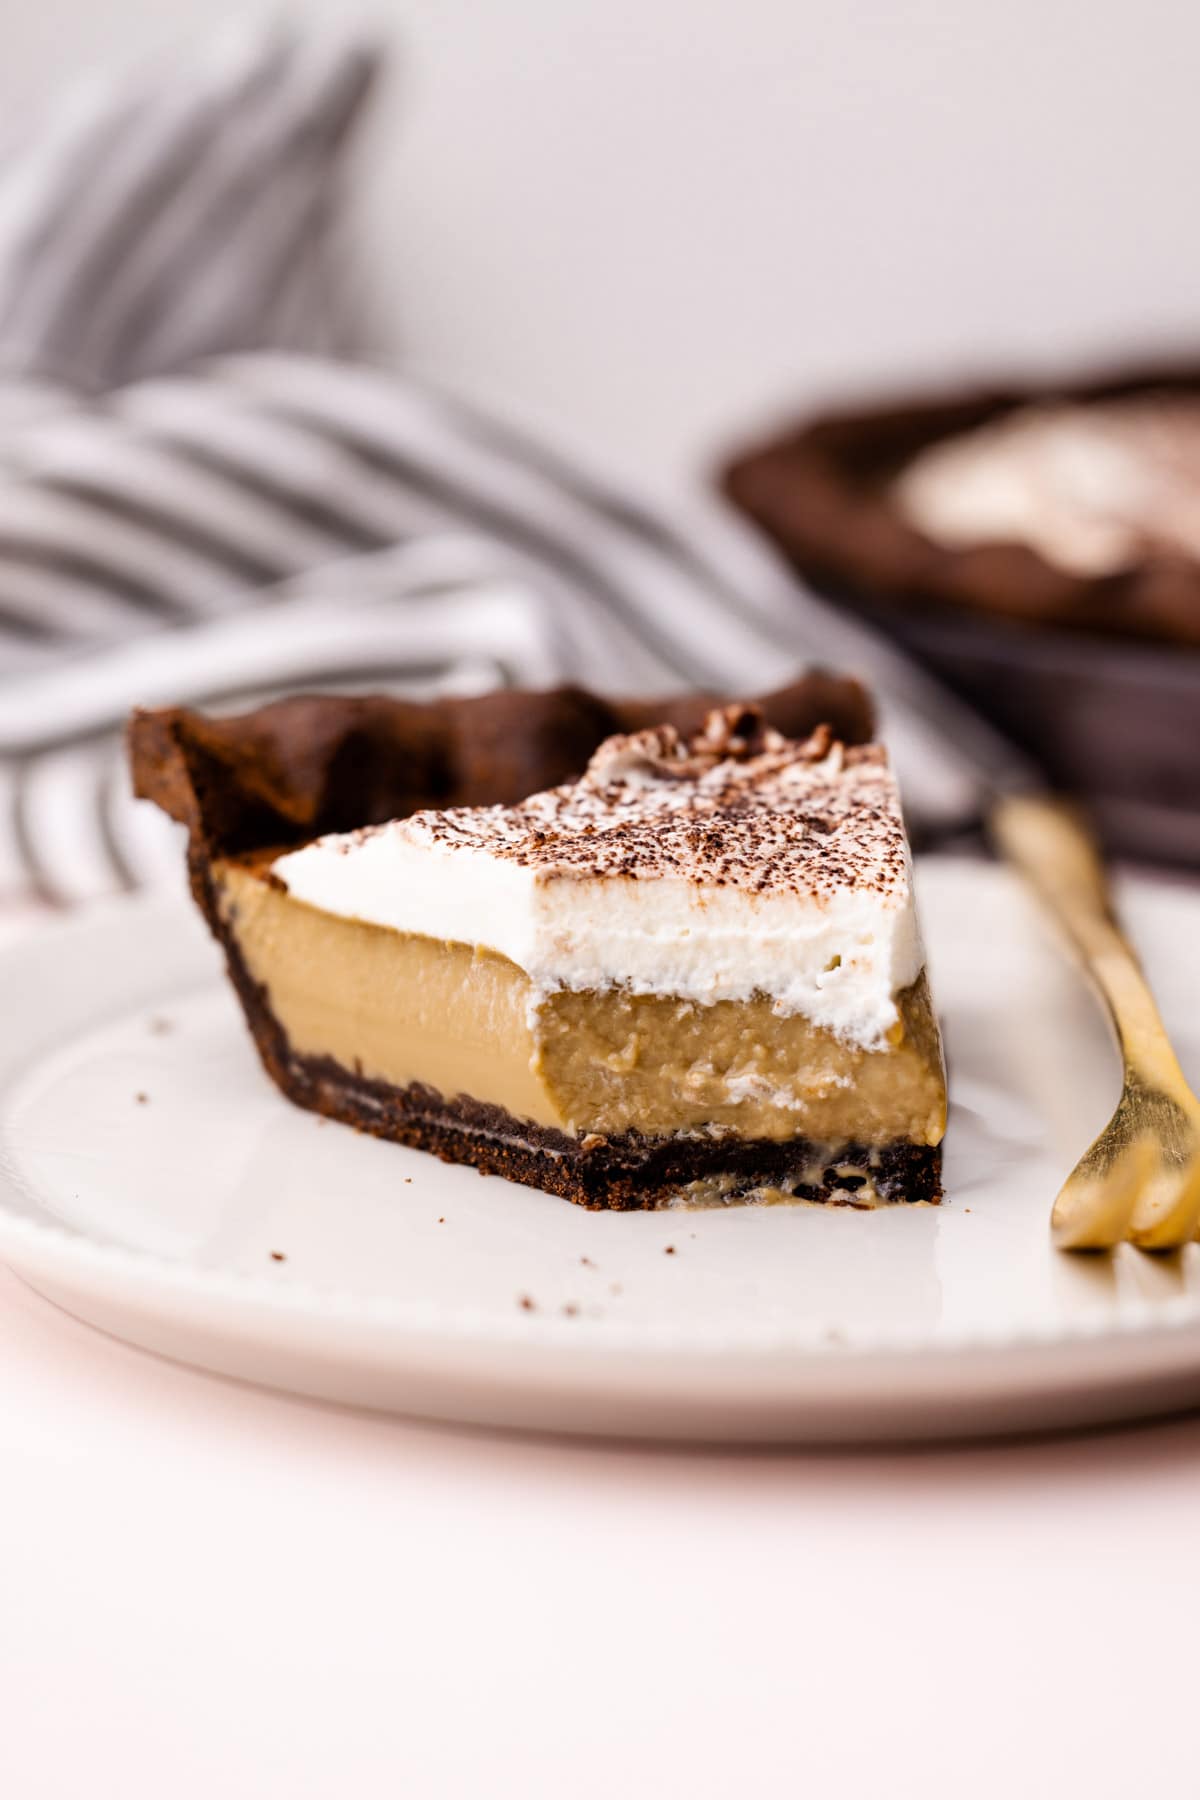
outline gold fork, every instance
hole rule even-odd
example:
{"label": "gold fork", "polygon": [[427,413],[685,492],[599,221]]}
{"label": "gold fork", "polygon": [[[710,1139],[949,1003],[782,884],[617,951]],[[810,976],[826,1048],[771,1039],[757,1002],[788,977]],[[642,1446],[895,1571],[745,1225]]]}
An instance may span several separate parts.
{"label": "gold fork", "polygon": [[990,824],[1000,848],[1052,911],[1078,951],[1109,1012],[1123,1061],[1124,1087],[1112,1119],[1069,1176],[1057,1198],[1052,1215],[1053,1240],[1062,1249],[1105,1249],[1127,1239],[1145,1250],[1172,1250],[1193,1239],[1200,1227],[1200,1105],[1183,1074],[1137,957],[1117,922],[1104,869],[1090,833],[1068,806],[1046,798],[1013,794],[996,802]]}

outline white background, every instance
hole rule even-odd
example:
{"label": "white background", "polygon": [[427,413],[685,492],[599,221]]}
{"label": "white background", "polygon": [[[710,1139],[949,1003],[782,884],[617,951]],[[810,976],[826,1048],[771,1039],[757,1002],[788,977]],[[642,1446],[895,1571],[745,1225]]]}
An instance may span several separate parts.
{"label": "white background", "polygon": [[[1184,0],[534,0],[381,0],[373,7],[313,0],[292,10],[327,19],[370,18],[397,46],[396,67],[364,149],[361,221],[378,283],[381,340],[553,426],[643,478],[670,484],[779,409],[854,385],[964,369],[1082,359],[1200,336],[1200,237],[1192,218],[1200,155],[1200,9]],[[227,10],[206,0],[5,0],[0,109],[25,118],[73,72],[202,36]]]}
{"label": "white background", "polygon": [[[17,1800],[497,1796],[1035,1796],[1196,1794],[1194,1599],[1199,1572],[1200,1421],[1042,1445],[870,1456],[673,1454],[489,1438],[328,1411],[175,1370],[87,1332],[0,1276],[0,1792]],[[825,391],[984,361],[1044,360],[1196,334],[1200,247],[1194,216],[1200,12],[1178,0],[1133,5],[752,0],[415,0],[403,10],[404,64],[366,148],[363,200],[387,343],[556,427],[658,486],[679,485],[743,424]],[[211,0],[7,0],[0,106],[27,116],[69,71],[174,39],[212,17]]]}

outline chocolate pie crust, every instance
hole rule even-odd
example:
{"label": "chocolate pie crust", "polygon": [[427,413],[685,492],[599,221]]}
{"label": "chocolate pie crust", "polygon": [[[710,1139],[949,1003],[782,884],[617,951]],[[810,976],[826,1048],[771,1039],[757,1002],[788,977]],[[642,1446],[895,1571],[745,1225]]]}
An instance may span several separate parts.
{"label": "chocolate pie crust", "polygon": [[973,431],[1023,407],[1066,402],[1081,405],[1134,398],[1200,396],[1200,363],[1112,372],[1092,379],[985,388],[823,413],[734,458],[719,477],[726,495],[776,543],[804,576],[837,598],[906,609],[955,609],[999,618],[1144,641],[1200,647],[1200,564],[1185,557],[1147,557],[1118,572],[1090,577],[1058,568],[1028,544],[984,541],[964,548],[933,542],[905,517],[892,491],[896,478],[917,455],[940,441]]}
{"label": "chocolate pie crust", "polygon": [[[271,1006],[269,993],[252,977],[219,899],[219,865],[225,858],[252,862],[325,833],[350,831],[429,807],[510,804],[578,775],[602,740],[665,723],[690,736],[722,696],[610,701],[575,687],[535,693],[509,691],[422,704],[383,697],[300,696],[233,717],[211,718],[182,707],[134,714],[128,733],[134,789],[188,827],[187,860],[192,891],[223,954],[266,1072],[294,1103],[364,1131],[550,1191],[587,1207],[651,1209],[696,1183],[694,1198],[731,1198],[744,1188],[772,1188],[797,1197],[861,1204],[868,1198],[936,1201],[940,1196],[940,1147],[899,1140],[882,1146],[817,1144],[804,1139],[748,1139],[713,1133],[574,1137],[468,1098],[445,1096],[419,1084],[394,1088],[331,1060],[296,1053]],[[868,695],[855,681],[816,672],[756,701],[771,726],[798,739],[825,723],[847,745],[869,742],[874,724]]]}

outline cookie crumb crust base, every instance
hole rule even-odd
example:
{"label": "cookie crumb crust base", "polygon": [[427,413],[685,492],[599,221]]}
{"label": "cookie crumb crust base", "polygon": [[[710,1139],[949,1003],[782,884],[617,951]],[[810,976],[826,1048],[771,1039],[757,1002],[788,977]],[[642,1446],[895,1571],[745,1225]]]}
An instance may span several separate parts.
{"label": "cookie crumb crust base", "polygon": [[400,1089],[353,1075],[330,1060],[288,1056],[275,1078],[293,1102],[362,1131],[549,1192],[594,1210],[648,1210],[679,1203],[709,1204],[761,1196],[860,1206],[901,1202],[939,1202],[941,1195],[941,1148],[898,1141],[876,1147],[820,1144],[801,1138],[784,1141],[713,1136],[648,1137],[635,1134],[579,1140],[516,1119],[502,1109],[461,1097],[450,1099],[419,1085]]}

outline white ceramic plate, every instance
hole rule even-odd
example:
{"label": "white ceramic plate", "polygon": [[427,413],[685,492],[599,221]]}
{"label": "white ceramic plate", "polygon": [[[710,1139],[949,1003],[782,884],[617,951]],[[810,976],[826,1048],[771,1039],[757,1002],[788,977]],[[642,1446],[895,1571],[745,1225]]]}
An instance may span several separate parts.
{"label": "white ceramic plate", "polygon": [[[1113,1104],[1118,1074],[1102,1021],[1088,994],[1010,878],[986,865],[933,861],[920,869],[921,897],[953,1075],[946,1205],[868,1213],[796,1205],[608,1216],[361,1136],[291,1108],[261,1073],[200,921],[176,902],[140,900],[41,934],[0,960],[0,1252],[34,1287],[82,1319],[149,1349],[224,1373],[340,1401],[464,1421],[555,1430],[749,1441],[899,1438],[1068,1425],[1133,1416],[1200,1402],[1200,1249],[1156,1261],[1124,1249],[1113,1258],[1069,1259],[1050,1249],[1046,1217],[1057,1184]],[[1124,902],[1187,1065],[1200,1070],[1199,899],[1191,890],[1128,883]]]}

